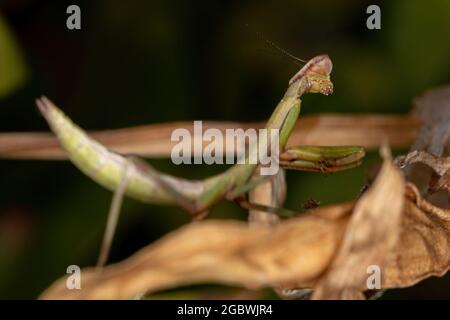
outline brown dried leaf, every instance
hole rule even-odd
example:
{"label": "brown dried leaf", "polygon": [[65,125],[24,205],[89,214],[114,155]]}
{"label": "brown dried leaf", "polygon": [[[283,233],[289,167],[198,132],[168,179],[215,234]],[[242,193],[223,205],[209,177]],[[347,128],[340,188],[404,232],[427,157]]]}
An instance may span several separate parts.
{"label": "brown dried leaf", "polygon": [[186,284],[204,282],[216,282],[241,286],[252,289],[263,287],[294,286],[307,286],[323,272],[330,262],[339,244],[354,203],[348,203],[316,210],[314,214],[285,221],[273,227],[259,226],[249,227],[246,223],[227,221],[209,221],[193,223],[167,235],[155,243],[143,249],[125,261],[104,268],[102,273],[97,273],[92,267],[81,271],[81,290],[67,290],[66,285],[66,277],[61,278],[42,294],[41,299],[121,299],[130,298],[148,291],[156,291]]}
{"label": "brown dried leaf", "polygon": [[[450,202],[434,196],[430,196],[428,192],[436,192],[443,189],[449,192],[450,168],[449,156],[450,148],[450,86],[429,90],[423,95],[415,99],[415,108],[414,112],[420,119],[422,123],[415,142],[410,149],[410,153],[398,160],[399,164],[404,167],[405,175],[408,181],[412,181],[416,184],[408,183],[406,187],[406,200],[402,223],[400,239],[396,248],[390,255],[389,261],[384,269],[383,288],[405,287],[413,285],[421,280],[433,275],[440,276],[446,273],[450,266],[450,210],[447,209]],[[428,170],[418,164],[424,164],[433,170]],[[426,195],[424,199],[421,195],[419,189]]]}
{"label": "brown dried leaf", "polygon": [[421,126],[414,144],[413,144],[410,151],[419,150],[423,150],[438,156],[446,156],[450,150],[450,86],[440,87],[428,91],[414,100],[414,114],[420,118],[421,122]]}
{"label": "brown dried leaf", "polygon": [[399,233],[404,201],[404,182],[400,170],[394,165],[385,151],[385,160],[380,172],[371,188],[365,192],[356,205],[352,216],[347,227],[343,241],[336,257],[324,276],[320,280],[312,297],[314,299],[358,299],[364,297],[362,292],[367,290],[367,273],[368,267],[374,265],[382,269],[386,260],[387,255],[397,243]]}
{"label": "brown dried leaf", "polygon": [[442,190],[446,190],[450,197],[450,157],[439,157],[429,153],[425,151],[420,151],[416,150],[411,152],[403,157],[399,158],[399,164],[403,167],[411,164],[418,163],[422,163],[426,165],[432,169],[435,173],[435,178],[430,180],[429,191],[432,193]]}
{"label": "brown dried leaf", "polygon": [[[443,159],[450,157],[450,86],[443,87],[430,90],[414,100],[415,108],[413,113],[421,119],[421,126],[415,141],[410,149],[410,153],[406,156],[410,165],[404,166],[403,170],[408,181],[412,182],[417,186],[421,193],[427,200],[440,207],[450,209],[450,196],[448,191],[450,183],[450,173],[448,173],[448,160]],[[436,160],[447,162],[447,170],[439,170],[439,164]],[[400,164],[405,157],[400,157]]]}
{"label": "brown dried leaf", "polygon": [[409,183],[405,186],[399,171],[390,160],[386,160],[375,182],[359,201],[315,209],[303,216],[283,221],[272,227],[257,225],[250,227],[243,222],[220,221],[197,222],[175,231],[120,263],[106,267],[101,273],[92,268],[82,270],[82,290],[67,290],[65,277],[57,281],[41,295],[43,299],[117,299],[130,298],[148,291],[152,292],[187,284],[211,282],[236,285],[251,289],[266,287],[279,288],[315,288],[314,298],[362,299],[368,275],[367,270],[368,265],[378,265],[381,271],[382,289],[410,286],[430,276],[442,276],[450,267],[450,211],[435,206],[421,197],[416,187]]}
{"label": "brown dried leaf", "polygon": [[[342,241],[345,232],[352,229],[347,225],[355,203],[346,203],[341,205],[319,208],[304,217],[290,219],[270,228],[258,226],[249,227],[243,222],[208,221],[192,224],[170,234],[120,263],[106,267],[102,273],[97,273],[93,268],[83,269],[82,274],[82,290],[66,290],[66,277],[61,278],[42,294],[42,299],[119,299],[130,298],[148,291],[152,292],[191,283],[214,282],[237,285],[251,289],[266,287],[303,288],[316,287],[318,291],[331,268],[339,259],[339,255],[347,248]],[[382,239],[379,235],[387,233],[375,225],[371,225],[380,233],[371,244],[366,242],[368,250],[364,252],[350,246],[351,252],[357,259],[350,257],[350,262],[344,261],[341,271],[348,267],[347,273],[360,272],[353,280],[340,286],[339,298],[362,298],[361,289],[361,272],[374,260],[381,261],[382,273],[382,289],[410,286],[430,276],[444,274],[450,267],[450,211],[436,207],[420,197],[416,188],[407,184],[405,202],[397,244],[389,251],[393,236],[387,235],[389,240]],[[390,218],[391,210],[387,210],[384,215]],[[361,265],[351,262],[359,259]],[[357,226],[358,218],[351,222]],[[344,239],[352,239],[346,233]],[[360,222],[367,228],[371,226]],[[385,250],[381,256],[379,250]]]}
{"label": "brown dried leaf", "polygon": [[383,271],[382,283],[384,288],[398,288],[411,286],[422,280],[431,276],[442,276],[450,269],[450,211],[433,205],[429,202],[421,197],[416,187],[411,184],[407,184],[405,208],[402,221],[400,238],[396,247],[390,255],[389,259]]}

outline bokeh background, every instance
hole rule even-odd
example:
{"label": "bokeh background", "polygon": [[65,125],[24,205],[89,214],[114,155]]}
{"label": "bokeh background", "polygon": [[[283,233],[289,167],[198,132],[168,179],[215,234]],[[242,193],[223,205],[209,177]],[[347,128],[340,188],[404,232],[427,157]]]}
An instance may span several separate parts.
{"label": "bokeh background", "polygon": [[[334,61],[333,79],[336,93],[327,98],[316,95],[304,97],[303,112],[307,114],[322,112],[353,113],[405,113],[410,110],[412,98],[429,88],[450,82],[450,0],[402,0],[381,2],[356,0],[342,1],[323,0],[319,1],[245,1],[103,0],[87,1],[1,0],[0,5],[0,131],[49,130],[35,108],[33,99],[45,93],[79,124],[86,129],[103,129],[179,120],[222,120],[253,121],[267,119],[286,88],[288,79],[297,71],[297,67],[265,44],[254,32],[259,32],[301,58],[307,59],[318,53],[328,53]],[[87,178],[67,161],[10,161],[0,160],[0,298],[34,298],[54,280],[64,274],[68,265],[90,266],[95,264],[112,194]],[[154,240],[188,222],[188,216],[180,210],[143,204],[127,199],[124,204],[112,250],[111,261],[120,261]],[[288,208],[299,209],[308,198],[327,204],[355,198],[365,180],[368,169],[379,161],[378,153],[370,152],[363,166],[347,172],[325,175],[296,172],[288,172]],[[430,298],[450,298],[450,276],[426,280],[412,288],[388,291],[383,299]],[[223,167],[204,166],[178,167],[163,159],[151,161],[157,168],[180,176],[201,177],[222,171]],[[211,217],[225,219],[246,219],[245,212],[232,203],[222,203],[213,210]],[[66,27],[66,9],[69,4],[79,4],[82,11],[82,31],[69,31]],[[374,3],[379,4],[382,12],[382,30],[366,29],[366,7]],[[168,292],[165,297],[192,297],[191,287]]]}

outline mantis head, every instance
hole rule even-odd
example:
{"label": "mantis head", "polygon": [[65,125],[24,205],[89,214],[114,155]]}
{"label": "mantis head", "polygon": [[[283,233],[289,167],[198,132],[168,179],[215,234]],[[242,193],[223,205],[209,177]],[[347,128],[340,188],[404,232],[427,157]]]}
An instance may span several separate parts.
{"label": "mantis head", "polygon": [[290,86],[300,80],[304,84],[300,86],[302,92],[316,93],[320,93],[326,95],[330,95],[333,91],[333,85],[331,81],[330,76],[332,69],[332,63],[328,55],[324,54],[325,55],[319,55],[313,58],[306,63],[299,72],[292,77],[289,82]]}

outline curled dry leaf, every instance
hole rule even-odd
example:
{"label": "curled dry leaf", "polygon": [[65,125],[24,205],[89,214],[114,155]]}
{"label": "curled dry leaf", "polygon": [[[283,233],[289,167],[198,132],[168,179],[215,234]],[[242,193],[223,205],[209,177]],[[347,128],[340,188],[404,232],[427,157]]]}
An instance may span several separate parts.
{"label": "curled dry leaf", "polygon": [[417,188],[412,184],[408,183],[406,187],[406,197],[404,213],[402,218],[400,238],[397,245],[389,257],[389,259],[383,271],[382,284],[383,288],[398,288],[411,286],[422,280],[431,276],[442,276],[450,269],[450,210],[435,206],[421,197]]}
{"label": "curled dry leaf", "polygon": [[411,148],[411,151],[416,150],[424,150],[437,156],[448,156],[450,151],[450,86],[443,86],[445,87],[436,88],[428,91],[414,100],[414,114],[420,118],[421,125],[414,143]]}
{"label": "curled dry leaf", "polygon": [[[281,222],[273,227],[255,225],[251,227],[241,222],[211,221],[194,223],[170,234],[121,263],[107,267],[100,273],[92,269],[82,270],[82,290],[68,290],[63,277],[42,294],[42,298],[111,298],[129,298],[147,291],[155,291],[186,284],[202,282],[215,282],[237,285],[253,289],[264,287],[316,287],[315,297],[348,297],[349,292],[362,293],[368,264],[384,264],[384,259],[396,243],[403,200],[403,181],[398,170],[387,160],[376,182],[357,204],[349,203],[317,209],[306,215]],[[343,280],[336,282],[330,278],[334,274]]]}
{"label": "curled dry leaf", "polygon": [[386,161],[375,183],[357,203],[352,202],[314,209],[306,215],[283,221],[272,227],[257,225],[250,227],[246,223],[227,221],[209,221],[193,223],[169,234],[121,263],[107,266],[101,273],[90,267],[81,271],[81,290],[67,290],[65,277],[58,280],[41,295],[42,299],[127,299],[146,292],[153,292],[186,284],[212,282],[242,286],[251,289],[264,287],[285,288],[315,288],[314,298],[363,298],[362,292],[367,278],[367,265],[378,264],[381,270],[383,289],[410,286],[432,275],[443,275],[450,268],[450,211],[435,206],[422,198],[414,185],[408,183],[402,191],[403,181],[398,171],[389,161]]}
{"label": "curled dry leaf", "polygon": [[[238,222],[208,222],[191,225],[171,234],[121,263],[107,267],[101,274],[91,269],[84,270],[82,276],[82,290],[70,291],[66,289],[66,279],[61,279],[43,293],[42,298],[130,298],[147,291],[151,292],[190,283],[215,282],[238,285],[253,289],[266,286],[283,289],[313,287],[313,298],[361,299],[367,286],[367,267],[377,265],[382,271],[383,288],[403,287],[411,285],[429,276],[445,274],[449,267],[449,212],[434,206],[422,198],[412,185],[407,185],[405,202],[403,180],[399,172],[388,159],[373,186],[357,203],[353,211],[353,203],[318,209],[304,217],[293,219],[270,228],[263,224],[250,228]],[[417,152],[406,156],[405,163],[421,162],[428,163],[441,178],[448,176],[448,163],[425,152]],[[434,143],[436,137],[446,139],[448,135],[444,125],[437,133],[425,125],[418,139],[428,149],[439,144]],[[256,190],[254,196],[262,195],[263,200],[268,191],[273,197],[269,183],[265,189]],[[437,186],[446,186],[447,180]],[[301,296],[306,291],[300,289]]]}
{"label": "curled dry leaf", "polygon": [[400,166],[404,167],[411,164],[416,163],[422,163],[433,169],[435,173],[434,179],[431,179],[429,186],[429,191],[432,193],[442,190],[446,190],[449,195],[450,200],[450,157],[439,157],[422,150],[416,150],[407,154],[406,156],[400,157],[398,161]]}
{"label": "curled dry leaf", "polygon": [[285,221],[273,227],[257,225],[250,227],[244,222],[214,221],[196,222],[171,233],[155,243],[143,249],[128,259],[120,263],[106,267],[98,274],[92,267],[81,271],[81,290],[67,290],[65,276],[56,282],[41,295],[42,299],[119,299],[130,298],[147,291],[151,292],[191,283],[208,282],[216,282],[241,286],[253,289],[269,286],[274,287],[286,285],[297,286],[307,286],[323,272],[332,259],[338,247],[353,206],[353,202],[317,210],[313,214]]}
{"label": "curled dry leaf", "polygon": [[[410,149],[410,153],[405,156],[399,158],[398,162],[403,165],[406,178],[417,186],[423,196],[429,201],[442,208],[450,209],[450,197],[449,193],[450,177],[449,165],[450,149],[450,86],[433,89],[428,91],[414,100],[414,114],[420,118],[421,125],[414,143]],[[427,169],[424,164],[432,169]]]}
{"label": "curled dry leaf", "polygon": [[[408,181],[414,181],[415,184],[407,183],[405,192],[406,197],[404,213],[402,218],[400,238],[396,247],[390,255],[389,261],[384,270],[384,276],[382,280],[384,288],[394,288],[410,286],[430,276],[441,276],[449,270],[450,264],[450,210],[447,209],[450,202],[429,195],[442,189],[449,192],[450,166],[449,158],[450,146],[450,85],[428,91],[414,101],[415,106],[414,113],[421,119],[421,127],[415,141],[407,155],[399,158],[398,163],[402,168]],[[419,163],[424,164],[432,169],[427,172],[423,167],[415,165]],[[426,198],[421,197],[420,189]]]}
{"label": "curled dry leaf", "polygon": [[370,266],[375,266],[382,270],[387,258],[387,253],[391,252],[398,240],[404,201],[404,181],[401,173],[391,160],[384,147],[385,160],[378,176],[371,188],[365,192],[356,205],[348,225],[341,245],[336,257],[323,277],[319,280],[312,298],[317,299],[359,299],[364,297],[362,292],[367,290],[367,271]]}
{"label": "curled dry leaf", "polygon": [[[364,297],[362,293],[366,288],[367,268],[375,264],[381,269],[382,289],[410,286],[430,276],[440,276],[447,272],[450,266],[450,211],[432,204],[421,196],[417,188],[409,183],[405,186],[399,171],[388,158],[375,182],[357,203],[348,203],[312,210],[306,215],[281,222],[272,227],[262,224],[252,226],[239,222],[211,221],[192,224],[170,234],[120,263],[106,267],[101,273],[91,268],[82,271],[82,290],[67,290],[65,278],[60,279],[42,294],[42,298],[103,298],[130,298],[148,291],[152,292],[191,283],[210,282],[237,285],[252,289],[263,287],[284,288],[314,288],[313,298],[359,299]],[[412,150],[424,150],[411,153],[404,159],[405,163],[423,162],[430,166],[444,181],[437,186],[448,187],[448,160],[444,158],[448,141],[448,122],[440,121],[445,117],[439,116],[438,131],[433,125],[437,112],[427,112],[430,106],[436,105],[436,98],[447,103],[450,89],[431,93],[418,100],[418,112],[424,123]],[[408,168],[405,173],[409,179],[419,171],[414,168]],[[429,154],[438,154],[441,158]]]}

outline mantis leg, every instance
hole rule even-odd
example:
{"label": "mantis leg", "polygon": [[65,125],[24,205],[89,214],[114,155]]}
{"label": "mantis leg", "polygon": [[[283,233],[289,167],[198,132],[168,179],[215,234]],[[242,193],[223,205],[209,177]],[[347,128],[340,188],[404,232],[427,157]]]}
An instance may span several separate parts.
{"label": "mantis leg", "polygon": [[98,270],[101,270],[104,265],[106,264],[109,254],[116,229],[125,190],[128,182],[128,169],[129,163],[125,161],[124,166],[123,175],[119,185],[115,191],[111,205],[108,215],[106,228],[104,234],[99,256],[98,258],[97,265]]}
{"label": "mantis leg", "polygon": [[[278,222],[279,218],[277,214],[262,207],[283,207],[286,196],[286,190],[285,173],[283,169],[279,169],[277,174],[270,177],[270,179],[251,188],[248,194],[249,208],[249,214],[248,218],[250,224],[267,225],[269,226]],[[294,128],[301,109],[300,100],[299,103],[287,113],[280,131],[279,140],[279,145],[284,148]],[[279,161],[278,157],[276,161]],[[260,174],[258,177],[261,178]]]}
{"label": "mantis leg", "polygon": [[355,167],[361,164],[365,154],[364,148],[356,146],[300,146],[290,148],[280,155],[280,164],[283,168],[306,171],[319,172],[323,173],[340,171]]}
{"label": "mantis leg", "polygon": [[[280,166],[284,169],[291,170],[308,171],[322,173],[337,172],[349,169],[360,165],[365,155],[365,151],[363,147],[355,146],[298,146],[296,147],[290,147],[280,154]],[[257,176],[252,178],[249,182],[234,190],[234,195],[238,196],[248,192],[262,183],[266,182],[271,177],[267,176]]]}
{"label": "mantis leg", "polygon": [[[280,155],[280,164],[283,168],[324,173],[342,171],[357,166],[361,163],[365,153],[363,148],[354,146],[346,146],[342,147],[338,146],[319,146],[317,147],[307,146],[288,148],[285,152]],[[270,180],[247,187],[249,194],[249,202],[247,203],[241,201],[240,204],[249,209],[249,219],[251,223],[255,223],[269,225],[278,221],[278,216],[282,215],[292,215],[292,211],[281,208],[285,198],[278,195],[285,192],[285,185],[280,183],[272,177]]]}

